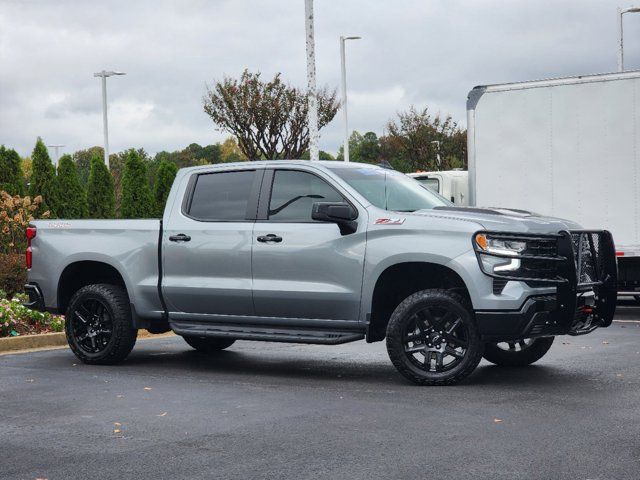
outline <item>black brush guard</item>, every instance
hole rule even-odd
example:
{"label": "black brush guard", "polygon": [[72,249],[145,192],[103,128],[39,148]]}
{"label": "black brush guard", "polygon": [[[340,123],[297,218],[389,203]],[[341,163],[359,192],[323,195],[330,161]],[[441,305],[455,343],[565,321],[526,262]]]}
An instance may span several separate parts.
{"label": "black brush guard", "polygon": [[519,259],[523,262],[523,272],[517,275],[498,274],[486,271],[483,266],[480,255],[502,256],[483,251],[474,243],[480,266],[484,273],[494,278],[494,281],[502,282],[511,280],[524,282],[532,286],[543,287],[554,285],[558,288],[554,302],[546,298],[529,298],[527,304],[546,302],[544,320],[536,323],[535,318],[528,322],[521,333],[529,336],[568,335],[581,335],[589,333],[599,327],[608,327],[612,322],[616,307],[617,289],[617,266],[614,243],[610,232],[603,230],[572,230],[550,235],[524,234],[512,232],[480,232],[497,239],[539,241],[541,245],[554,244],[558,248],[543,248],[538,251],[530,252],[526,251],[521,255],[505,257]]}

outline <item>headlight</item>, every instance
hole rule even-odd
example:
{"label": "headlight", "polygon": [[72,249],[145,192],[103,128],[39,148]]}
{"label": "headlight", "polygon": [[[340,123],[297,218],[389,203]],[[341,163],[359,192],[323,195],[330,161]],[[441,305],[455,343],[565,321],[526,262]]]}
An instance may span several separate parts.
{"label": "headlight", "polygon": [[511,257],[519,255],[526,249],[527,245],[525,241],[492,237],[487,234],[481,233],[476,235],[475,240],[477,246],[481,252],[486,252],[493,255],[480,255],[480,259],[484,267],[485,271],[498,273],[501,272],[513,272],[519,270],[521,266],[521,261],[517,258],[508,259],[503,257]]}

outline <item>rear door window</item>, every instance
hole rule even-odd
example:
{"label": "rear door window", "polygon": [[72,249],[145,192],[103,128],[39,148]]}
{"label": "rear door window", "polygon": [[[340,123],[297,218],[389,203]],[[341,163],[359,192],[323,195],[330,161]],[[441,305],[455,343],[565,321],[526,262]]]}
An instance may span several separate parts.
{"label": "rear door window", "polygon": [[254,180],[256,173],[253,169],[249,171],[236,171],[202,174],[198,176],[187,213],[195,219],[209,221],[243,221],[251,217],[247,211],[251,195]]}

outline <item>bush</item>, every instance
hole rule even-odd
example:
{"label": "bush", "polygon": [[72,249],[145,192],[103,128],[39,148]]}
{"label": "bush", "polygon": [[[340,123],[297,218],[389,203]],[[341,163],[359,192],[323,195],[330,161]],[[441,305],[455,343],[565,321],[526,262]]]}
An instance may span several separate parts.
{"label": "bush", "polygon": [[145,164],[135,150],[131,149],[128,153],[125,165],[124,173],[122,181],[122,200],[120,210],[120,216],[123,218],[149,218],[154,216],[155,210],[151,193],[147,177],[147,173]]}
{"label": "bush", "polygon": [[0,297],[0,337],[14,336],[52,332],[60,332],[64,330],[64,317],[48,313],[28,309],[21,304],[26,298],[20,294],[9,299],[4,296]]}
{"label": "bush", "polygon": [[24,254],[0,254],[0,290],[10,297],[18,293],[22,292],[27,279],[27,273],[25,263],[25,258]]}
{"label": "bush", "polygon": [[165,207],[166,200],[178,170],[176,164],[162,159],[158,168],[154,188],[154,197],[156,208],[156,215],[162,218]]}
{"label": "bush", "polygon": [[115,217],[115,195],[113,179],[102,158],[95,156],[91,160],[91,167],[88,181],[87,192],[87,196],[88,212],[89,218],[102,218],[107,219]]}
{"label": "bush", "polygon": [[69,154],[61,156],[58,168],[57,185],[57,190],[61,193],[58,204],[57,213],[58,217],[69,219],[87,218],[88,210],[85,192],[80,182],[76,166]]}
{"label": "bush", "polygon": [[49,210],[52,216],[56,215],[56,211],[58,196],[56,188],[55,169],[48,154],[48,151],[41,138],[38,138],[32,154],[32,169],[29,193],[32,198],[41,197],[43,201],[40,209]]}

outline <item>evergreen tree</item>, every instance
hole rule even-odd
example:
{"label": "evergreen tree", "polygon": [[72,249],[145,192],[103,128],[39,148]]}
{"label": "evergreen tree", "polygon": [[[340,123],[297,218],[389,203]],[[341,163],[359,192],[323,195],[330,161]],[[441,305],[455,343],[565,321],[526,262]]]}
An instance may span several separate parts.
{"label": "evergreen tree", "polygon": [[16,151],[12,149],[6,149],[4,145],[0,145],[0,191],[4,190],[11,195],[24,195],[24,179],[21,166],[22,160]]}
{"label": "evergreen tree", "polygon": [[55,169],[48,154],[47,148],[39,136],[32,154],[32,168],[31,181],[29,191],[31,197],[42,196],[43,200],[40,209],[43,211],[49,210],[53,218],[57,213],[56,211],[58,196],[56,189],[55,173]]}
{"label": "evergreen tree", "polygon": [[152,218],[155,212],[153,199],[147,177],[147,173],[146,166],[138,153],[134,149],[130,149],[125,164],[124,172],[122,180],[122,199],[120,209],[120,216],[123,218]]}
{"label": "evergreen tree", "polygon": [[91,160],[91,166],[88,180],[87,193],[88,214],[90,218],[115,218],[115,192],[113,179],[102,158],[94,154]]}
{"label": "evergreen tree", "polygon": [[60,196],[57,207],[57,215],[61,218],[75,219],[86,218],[88,214],[88,207],[85,193],[80,182],[76,166],[72,159],[71,155],[66,154],[61,157],[58,165],[57,186],[58,192],[60,192]]}
{"label": "evergreen tree", "polygon": [[178,170],[175,164],[166,160],[162,160],[158,166],[154,188],[154,197],[156,208],[156,215],[162,217],[165,208],[166,200],[176,175]]}

